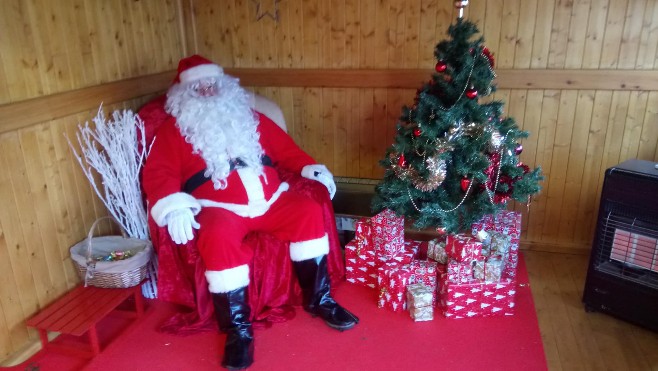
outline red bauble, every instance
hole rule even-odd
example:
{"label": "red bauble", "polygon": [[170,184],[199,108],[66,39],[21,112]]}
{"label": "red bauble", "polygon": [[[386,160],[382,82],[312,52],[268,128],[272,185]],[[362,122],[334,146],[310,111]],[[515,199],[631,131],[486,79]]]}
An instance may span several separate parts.
{"label": "red bauble", "polygon": [[466,96],[470,99],[473,99],[477,97],[478,95],[478,94],[477,90],[473,88],[469,88],[466,92]]}
{"label": "red bauble", "polygon": [[414,129],[413,132],[414,137],[419,137],[422,133],[421,129],[417,127],[417,128]]}
{"label": "red bauble", "polygon": [[460,184],[462,191],[465,192],[467,191],[469,187],[471,182],[469,179],[465,178],[463,178],[462,180],[461,178]]}
{"label": "red bauble", "polygon": [[498,204],[505,203],[509,200],[509,197],[505,195],[499,194],[495,194],[493,197],[493,201]]}
{"label": "red bauble", "polygon": [[446,229],[442,227],[438,227],[436,230],[439,234],[444,235],[446,234]]}
{"label": "red bauble", "polygon": [[520,143],[516,145],[514,152],[517,156],[521,154],[523,150],[523,147]]}
{"label": "red bauble", "polygon": [[406,165],[406,160],[404,154],[400,154],[398,158],[398,166],[403,167],[407,166]]}
{"label": "red bauble", "polygon": [[447,64],[443,61],[438,61],[435,67],[436,72],[441,73],[447,70]]}

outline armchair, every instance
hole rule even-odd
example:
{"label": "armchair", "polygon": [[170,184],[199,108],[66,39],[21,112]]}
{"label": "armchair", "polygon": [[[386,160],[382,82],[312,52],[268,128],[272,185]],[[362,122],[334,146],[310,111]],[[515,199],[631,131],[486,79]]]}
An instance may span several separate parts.
{"label": "armchair", "polygon": [[[187,334],[216,329],[214,310],[206,279],[204,275],[205,269],[204,265],[193,240],[184,245],[176,245],[170,238],[166,227],[158,227],[150,216],[149,225],[151,237],[158,259],[158,299],[180,305],[180,310],[160,327],[166,333]],[[265,233],[252,233],[245,238],[242,244],[249,244],[254,247],[255,257],[250,266],[249,302],[251,309],[251,319],[255,326],[268,326],[275,322],[282,322],[295,316],[294,306],[302,305],[301,291],[294,273],[287,242],[279,240],[273,236]],[[297,192],[313,199],[322,206],[325,226],[329,241],[328,269],[332,288],[344,279],[344,263],[335,222],[333,207],[325,187],[319,183],[279,169],[281,179],[289,183],[291,192]],[[138,113],[145,125],[146,143],[150,143],[157,134],[158,127],[168,116],[164,109],[165,95],[155,98],[143,106]],[[263,97],[254,95],[254,109],[270,118],[285,131],[286,127],[281,110],[275,103]],[[284,261],[286,264],[271,264],[272,261]]]}

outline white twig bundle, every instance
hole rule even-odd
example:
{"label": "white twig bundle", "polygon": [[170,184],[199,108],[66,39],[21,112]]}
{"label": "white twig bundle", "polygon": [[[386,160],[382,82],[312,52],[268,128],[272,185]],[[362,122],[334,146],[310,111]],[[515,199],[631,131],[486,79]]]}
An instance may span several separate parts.
{"label": "white twig bundle", "polygon": [[[140,171],[149,150],[146,145],[144,122],[130,110],[114,111],[111,120],[107,121],[102,111],[102,104],[93,120],[95,127],[90,127],[88,122],[78,126],[79,131],[76,135],[84,159],[79,155],[69,140],[69,144],[85,175],[93,187],[96,193],[112,215],[121,225],[131,238],[149,239],[146,211],[144,207],[140,183]],[[101,176],[101,185],[96,181],[92,169]]]}

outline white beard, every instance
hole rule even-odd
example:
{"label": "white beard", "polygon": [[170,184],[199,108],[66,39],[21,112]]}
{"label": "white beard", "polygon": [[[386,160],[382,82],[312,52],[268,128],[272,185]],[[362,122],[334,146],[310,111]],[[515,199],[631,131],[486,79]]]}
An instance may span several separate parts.
{"label": "white beard", "polygon": [[247,167],[252,169],[259,175],[263,175],[263,167],[261,160],[263,150],[259,142],[258,119],[250,104],[250,96],[244,89],[239,86],[237,79],[224,75],[219,78],[219,92],[216,96],[200,97],[192,94],[189,84],[176,84],[171,87],[167,95],[166,111],[177,119],[177,125],[181,133],[192,146],[195,153],[199,154],[206,162],[207,168],[205,175],[211,178],[215,189],[225,189],[227,185],[226,179],[230,172],[230,160],[239,158]]}

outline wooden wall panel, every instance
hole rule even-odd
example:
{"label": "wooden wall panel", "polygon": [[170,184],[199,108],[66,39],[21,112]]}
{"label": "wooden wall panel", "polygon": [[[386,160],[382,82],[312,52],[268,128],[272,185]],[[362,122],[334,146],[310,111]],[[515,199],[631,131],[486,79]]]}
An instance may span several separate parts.
{"label": "wooden wall panel", "polygon": [[[74,137],[77,123],[90,120],[102,100],[107,110],[122,107],[135,108],[167,86],[181,56],[199,52],[237,74],[247,87],[280,103],[291,135],[300,145],[340,177],[377,179],[384,174],[378,163],[395,135],[395,125],[404,104],[411,104],[417,87],[429,78],[435,64],[434,48],[458,13],[449,0],[291,0],[269,1],[237,0],[120,0],[112,2],[89,0],[5,0],[0,3],[0,166],[7,170],[0,173],[0,270],[2,274],[0,289],[0,361],[37,337],[23,326],[24,319],[78,282],[67,248],[84,237],[94,220],[106,212],[72,157],[64,133]],[[501,90],[487,100],[503,99],[506,111],[531,135],[523,143],[522,162],[545,169],[544,189],[530,204],[514,203],[510,207],[523,213],[523,244],[526,248],[570,252],[587,250],[592,238],[604,170],[630,157],[658,161],[658,64],[658,5],[649,0],[472,0],[464,14],[480,26],[487,46],[495,55]],[[263,12],[278,13],[278,20],[266,15],[258,19],[257,2]],[[109,233],[113,227],[105,222],[100,233]]]}

